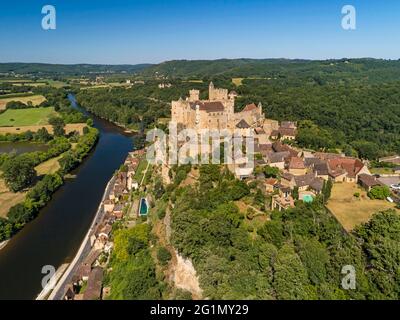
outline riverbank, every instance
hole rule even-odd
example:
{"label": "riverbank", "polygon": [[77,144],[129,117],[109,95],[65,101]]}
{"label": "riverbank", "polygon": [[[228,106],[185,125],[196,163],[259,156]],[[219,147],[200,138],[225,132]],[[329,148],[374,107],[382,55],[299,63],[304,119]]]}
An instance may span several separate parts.
{"label": "riverbank", "polygon": [[[60,169],[55,173],[48,173],[29,190],[24,196],[24,200],[9,208],[7,215],[8,219],[3,219],[0,229],[4,236],[2,240],[10,239],[23,229],[27,224],[36,218],[39,214],[41,209],[46,206],[51,199],[53,195],[65,182],[65,176],[70,172],[81,164],[95,146],[98,140],[99,134],[98,130],[94,128],[88,128],[87,132],[79,138],[76,148],[72,150],[69,143],[64,143],[64,145],[54,147],[55,152],[50,150],[43,154],[43,160],[47,160],[50,156],[59,156],[62,151],[63,156],[59,159]],[[40,156],[33,154],[31,158],[36,159]]]}
{"label": "riverbank", "polygon": [[[105,213],[103,203],[105,199],[111,191],[111,187],[115,180],[115,176],[113,176],[108,183],[106,187],[101,201],[97,211],[93,219],[92,223],[81,244],[73,260],[60,278],[47,300],[61,300],[65,293],[66,287],[71,280],[74,274],[77,270],[80,263],[82,263],[90,249],[92,248],[90,240],[90,237],[103,217]],[[41,300],[45,295],[42,293],[38,295],[37,300]]]}
{"label": "riverbank", "polygon": [[42,269],[44,265],[51,265],[57,270],[65,263],[70,263],[74,258],[92,222],[105,188],[111,177],[119,167],[133,147],[132,136],[124,133],[120,128],[91,114],[80,108],[74,100],[73,95],[69,95],[70,100],[73,107],[80,110],[93,119],[93,127],[99,130],[100,134],[98,142],[82,163],[66,176],[74,176],[74,179],[66,178],[63,186],[56,191],[45,207],[40,210],[40,214],[12,238],[0,252],[0,277],[2,284],[0,288],[0,299],[22,299],[27,300],[36,299],[42,288],[41,283],[43,278]]}

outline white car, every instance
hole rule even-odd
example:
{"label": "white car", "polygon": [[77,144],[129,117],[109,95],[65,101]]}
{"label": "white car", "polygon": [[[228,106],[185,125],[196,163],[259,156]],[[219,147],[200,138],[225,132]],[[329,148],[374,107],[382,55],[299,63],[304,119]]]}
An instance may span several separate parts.
{"label": "white car", "polygon": [[394,200],[390,197],[388,197],[386,198],[388,202],[393,203],[394,203]]}
{"label": "white car", "polygon": [[393,190],[400,190],[400,184],[392,184],[391,187]]}

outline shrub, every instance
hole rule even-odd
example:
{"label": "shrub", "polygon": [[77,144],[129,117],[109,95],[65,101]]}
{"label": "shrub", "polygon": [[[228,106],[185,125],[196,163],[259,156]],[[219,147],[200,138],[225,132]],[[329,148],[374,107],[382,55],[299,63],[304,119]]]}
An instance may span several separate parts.
{"label": "shrub", "polygon": [[159,262],[162,266],[166,266],[171,259],[172,257],[170,252],[164,247],[160,247],[158,250],[157,254],[157,258]]}
{"label": "shrub", "polygon": [[391,192],[389,188],[386,186],[375,186],[368,192],[368,196],[372,199],[376,199],[383,200],[390,196]]}

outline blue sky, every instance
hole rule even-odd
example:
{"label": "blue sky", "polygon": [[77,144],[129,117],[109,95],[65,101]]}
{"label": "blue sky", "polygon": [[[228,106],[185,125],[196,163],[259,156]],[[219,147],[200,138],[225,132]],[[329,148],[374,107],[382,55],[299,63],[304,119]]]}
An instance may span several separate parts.
{"label": "blue sky", "polygon": [[[371,57],[393,59],[400,59],[400,1],[394,0],[262,0],[125,0],[42,0],[2,0],[0,10],[0,62],[92,63],[123,64],[154,63],[175,59],[255,58],[297,58],[318,59],[352,57]],[[41,27],[41,8],[47,4],[54,5],[57,11],[57,29],[45,31]],[[357,30],[347,31],[341,28],[342,6],[352,4],[357,9]]]}

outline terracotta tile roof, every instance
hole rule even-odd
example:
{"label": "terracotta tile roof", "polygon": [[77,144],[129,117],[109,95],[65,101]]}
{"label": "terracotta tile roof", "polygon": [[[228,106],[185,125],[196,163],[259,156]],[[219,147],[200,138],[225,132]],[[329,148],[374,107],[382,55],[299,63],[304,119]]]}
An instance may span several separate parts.
{"label": "terracotta tile roof", "polygon": [[316,152],[314,155],[315,157],[320,159],[323,160],[327,160],[332,159],[341,158],[344,157],[340,154],[330,153],[319,152]]}
{"label": "terracotta tile roof", "polygon": [[195,110],[197,105],[199,105],[199,110],[209,112],[207,113],[214,112],[222,112],[225,110],[224,106],[221,102],[217,101],[205,102],[198,101],[196,102],[191,102],[190,104],[191,108]]}
{"label": "terracotta tile roof", "polygon": [[276,185],[278,182],[278,180],[274,178],[269,178],[265,180],[265,184],[270,185]]}
{"label": "terracotta tile roof", "polygon": [[292,157],[290,160],[289,165],[289,169],[305,169],[304,160],[302,158],[296,157]]}
{"label": "terracotta tile roof", "polygon": [[244,112],[256,110],[258,108],[253,102],[252,104],[246,105],[244,109],[243,108],[242,113],[244,110]]}
{"label": "terracotta tile roof", "polygon": [[344,170],[348,175],[350,177],[354,177],[361,171],[364,166],[364,165],[359,159],[351,158],[336,158],[328,160],[328,164],[329,168],[332,172]]}

